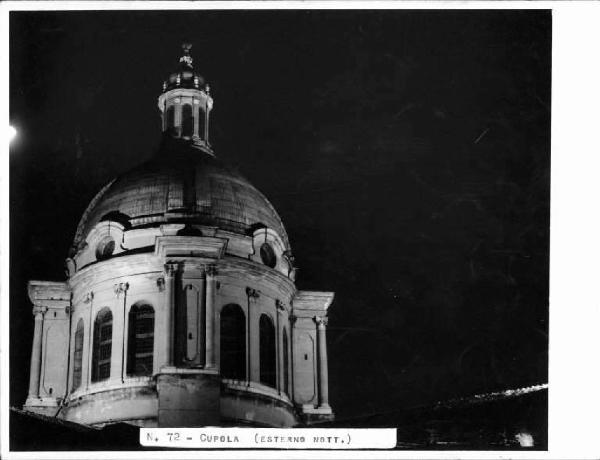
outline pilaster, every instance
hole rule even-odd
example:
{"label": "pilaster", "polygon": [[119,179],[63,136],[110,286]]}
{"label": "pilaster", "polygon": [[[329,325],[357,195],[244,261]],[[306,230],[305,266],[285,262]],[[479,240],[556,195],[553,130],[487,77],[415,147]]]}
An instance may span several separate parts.
{"label": "pilaster", "polygon": [[129,283],[125,282],[115,284],[113,288],[115,296],[114,300],[113,317],[113,334],[111,350],[111,366],[110,379],[123,382],[124,376],[125,357],[124,357],[126,342],[125,336],[126,332],[126,317],[127,292],[129,289]]}
{"label": "pilaster", "polygon": [[215,368],[215,307],[217,284],[217,271],[215,265],[208,265],[206,269],[206,310],[205,319],[206,323],[205,330],[206,338],[205,347],[206,353],[205,364],[205,368],[210,369]]}
{"label": "pilaster", "polygon": [[327,359],[326,336],[327,317],[323,317],[315,316],[314,320],[317,326],[317,337],[318,353],[319,373],[318,377],[319,385],[319,409],[332,411],[329,405],[328,390],[328,366]]}
{"label": "pilaster", "polygon": [[164,265],[165,274],[164,279],[164,287],[165,300],[163,312],[163,322],[159,325],[163,339],[163,348],[165,351],[164,361],[163,365],[173,366],[175,357],[174,352],[175,325],[176,291],[175,283],[179,267],[178,263],[169,262]]}
{"label": "pilaster", "polygon": [[282,337],[281,326],[282,323],[281,318],[285,310],[283,303],[279,300],[275,300],[276,312],[276,345],[277,367],[277,388],[280,395],[285,392],[284,383],[284,373],[288,371],[284,368],[283,351]]}
{"label": "pilaster", "polygon": [[256,311],[258,306],[256,304],[260,296],[257,290],[248,287],[246,288],[247,302],[247,326],[246,335],[247,345],[246,349],[247,363],[247,377],[248,381],[260,382],[259,355],[258,328],[255,332],[255,321]]}
{"label": "pilaster", "polygon": [[36,398],[39,396],[40,374],[41,364],[42,338],[44,314],[48,311],[48,307],[37,306],[33,308],[34,322],[35,320],[30,367],[29,398]]}

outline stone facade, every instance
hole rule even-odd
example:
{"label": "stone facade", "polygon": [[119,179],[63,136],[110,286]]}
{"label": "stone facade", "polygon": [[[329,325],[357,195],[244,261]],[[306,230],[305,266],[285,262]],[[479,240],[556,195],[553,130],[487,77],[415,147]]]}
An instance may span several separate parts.
{"label": "stone facade", "polygon": [[[24,409],[95,427],[122,421],[145,427],[223,425],[293,426],[333,417],[328,397],[326,336],[327,313],[334,293],[298,291],[295,285],[295,270],[287,236],[278,215],[261,193],[219,164],[208,142],[208,114],[213,105],[203,78],[193,71],[188,46],[182,58],[179,73],[171,74],[159,99],[166,139],[151,166],[143,165],[109,183],[92,202],[82,218],[67,265],[66,282],[31,281],[28,288],[35,319],[29,393]],[[195,109],[191,136],[182,136],[182,112],[179,106],[170,122],[164,118],[167,108],[188,100]],[[160,194],[153,194],[161,182]]]}

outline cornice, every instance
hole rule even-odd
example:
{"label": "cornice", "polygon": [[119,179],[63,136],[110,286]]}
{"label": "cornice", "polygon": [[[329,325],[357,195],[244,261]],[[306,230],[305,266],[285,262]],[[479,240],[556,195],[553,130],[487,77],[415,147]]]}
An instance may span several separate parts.
{"label": "cornice", "polygon": [[309,291],[298,291],[293,300],[293,306],[294,310],[314,310],[327,312],[334,299],[335,293],[333,292]]}
{"label": "cornice", "polygon": [[183,265],[186,270],[207,270],[210,265],[215,265],[217,270],[217,277],[231,275],[243,278],[245,283],[250,286],[262,284],[266,282],[284,290],[286,296],[282,300],[291,299],[297,291],[294,282],[283,274],[260,263],[238,257],[225,255],[222,259],[215,260],[215,258],[194,256],[182,257],[169,257],[167,261],[153,252],[126,255],[91,264],[74,274],[69,281],[70,288],[89,290],[99,283],[118,281],[138,275],[156,273],[157,277],[164,276],[164,262],[175,262]]}
{"label": "cornice", "polygon": [[58,282],[46,281],[32,280],[28,282],[28,295],[31,302],[36,305],[43,303],[47,303],[47,301],[70,301],[71,292],[67,282]]}

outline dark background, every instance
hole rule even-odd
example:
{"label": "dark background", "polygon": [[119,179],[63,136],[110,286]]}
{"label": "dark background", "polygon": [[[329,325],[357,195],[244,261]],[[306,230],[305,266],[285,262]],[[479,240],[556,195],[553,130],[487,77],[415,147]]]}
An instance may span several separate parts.
{"label": "dark background", "polygon": [[20,132],[10,151],[11,332],[10,365],[11,405],[22,406],[27,393],[33,319],[25,287],[28,279],[64,280],[63,264],[80,216],[95,193],[114,176],[150,157],[161,139],[157,99],[164,78],[177,66],[182,39],[193,42],[194,66],[210,81],[215,107],[211,121],[211,140],[219,157],[242,172],[271,200],[286,225],[299,268],[298,288],[336,291],[328,328],[331,403],[340,420],[425,405],[445,399],[547,382],[549,225],[551,16],[549,11],[402,11],[27,12],[10,12],[10,121]]}

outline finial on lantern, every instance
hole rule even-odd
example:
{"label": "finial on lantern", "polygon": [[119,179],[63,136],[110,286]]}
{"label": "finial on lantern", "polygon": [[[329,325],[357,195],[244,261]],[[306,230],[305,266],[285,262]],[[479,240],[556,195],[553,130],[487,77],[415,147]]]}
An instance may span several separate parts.
{"label": "finial on lantern", "polygon": [[190,54],[190,51],[192,47],[192,44],[188,42],[184,42],[183,44],[182,42],[183,56],[179,59],[180,63],[184,63],[190,67],[192,67],[193,60]]}

